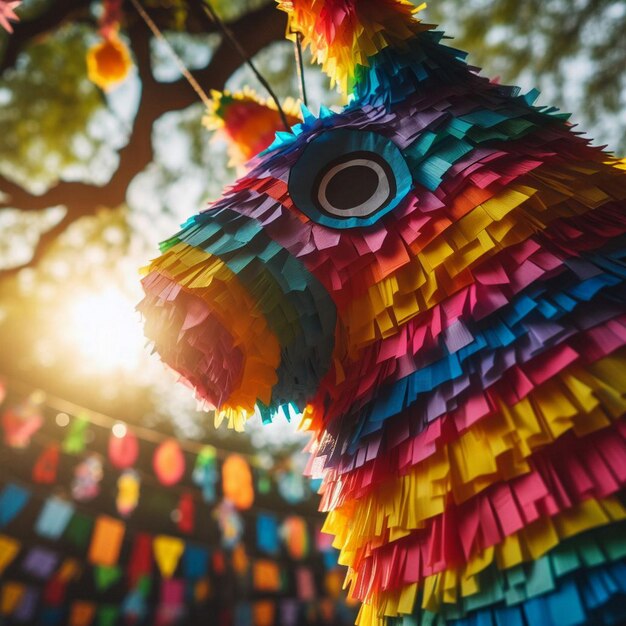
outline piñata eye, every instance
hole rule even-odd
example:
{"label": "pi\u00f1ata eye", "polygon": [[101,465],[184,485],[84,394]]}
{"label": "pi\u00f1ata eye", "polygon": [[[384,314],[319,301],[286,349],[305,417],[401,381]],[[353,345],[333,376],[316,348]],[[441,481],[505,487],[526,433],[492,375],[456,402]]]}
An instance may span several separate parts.
{"label": "pi\u00f1ata eye", "polygon": [[322,132],[306,146],[289,175],[289,192],[297,208],[314,221],[323,225],[340,229],[368,226],[373,224],[399,204],[411,189],[411,177],[407,164],[398,147],[390,140],[374,132],[343,129]]}

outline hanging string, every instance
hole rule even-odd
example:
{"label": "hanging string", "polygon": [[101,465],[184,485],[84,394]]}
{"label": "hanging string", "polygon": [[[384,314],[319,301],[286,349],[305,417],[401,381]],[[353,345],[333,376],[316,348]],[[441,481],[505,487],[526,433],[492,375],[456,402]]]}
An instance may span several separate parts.
{"label": "hanging string", "polygon": [[304,69],[302,49],[302,36],[300,32],[296,30],[295,34],[294,45],[294,49],[296,60],[296,65],[301,99],[304,105],[308,108],[308,104],[304,74]]}
{"label": "hanging string", "polygon": [[[140,439],[157,445],[173,437],[139,425],[126,422],[82,406],[39,389],[35,389],[13,378],[4,377],[8,382],[8,388],[27,397],[36,395],[35,403],[56,411],[70,415],[83,417],[91,424],[109,430],[116,424],[121,422],[127,424],[129,429]],[[224,448],[212,442],[206,443],[176,438],[181,449],[189,453],[196,455],[200,453],[207,444],[215,449],[218,458],[223,459],[232,454],[237,454],[246,458],[252,467],[262,467],[259,462],[257,454]]]}
{"label": "hanging string", "polygon": [[[215,11],[209,0],[199,0],[204,14],[216,24],[254,74],[273,100],[276,106],[282,122],[287,132],[291,132],[291,128],[288,122],[279,100],[267,81],[261,74],[227,25],[222,21]],[[130,0],[134,2],[137,0]]]}
{"label": "hanging string", "polygon": [[157,39],[162,42],[167,47],[179,70],[184,77],[199,97],[203,104],[209,109],[212,105],[212,101],[193,76],[189,70],[155,23],[141,5],[138,0],[130,0],[133,5],[141,17]]}

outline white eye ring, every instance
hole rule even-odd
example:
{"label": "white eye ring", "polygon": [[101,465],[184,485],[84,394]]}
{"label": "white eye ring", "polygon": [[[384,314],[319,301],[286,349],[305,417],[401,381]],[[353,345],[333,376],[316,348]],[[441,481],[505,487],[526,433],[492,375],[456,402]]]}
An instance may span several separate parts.
{"label": "white eye ring", "polygon": [[[391,193],[388,175],[384,168],[376,161],[364,158],[357,158],[338,164],[330,168],[321,179],[317,192],[317,199],[320,207],[328,213],[340,217],[367,217],[382,207],[389,201]],[[366,167],[372,170],[378,177],[378,183],[375,192],[365,201],[358,205],[345,209],[338,209],[330,203],[326,195],[328,185],[335,175],[345,169],[357,166]]]}

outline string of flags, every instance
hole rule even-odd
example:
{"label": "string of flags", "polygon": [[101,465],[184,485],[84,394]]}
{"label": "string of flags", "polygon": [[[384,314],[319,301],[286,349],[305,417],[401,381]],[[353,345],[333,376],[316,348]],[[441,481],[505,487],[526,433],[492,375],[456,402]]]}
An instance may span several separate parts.
{"label": "string of flags", "polygon": [[190,454],[191,445],[164,436],[147,442],[136,430],[112,418],[109,426],[86,411],[73,416],[52,411],[45,398],[30,394],[14,403],[13,393],[0,415],[2,438],[0,465],[0,623],[68,624],[72,626],[146,623],[162,625],[196,623],[211,616],[219,626],[326,624],[351,623],[354,610],[345,603],[341,589],[343,572],[337,565],[337,555],[311,506],[313,489],[304,481],[295,490],[284,474],[300,475],[300,470],[286,462],[278,473],[267,470],[248,456],[203,445],[195,455]]}

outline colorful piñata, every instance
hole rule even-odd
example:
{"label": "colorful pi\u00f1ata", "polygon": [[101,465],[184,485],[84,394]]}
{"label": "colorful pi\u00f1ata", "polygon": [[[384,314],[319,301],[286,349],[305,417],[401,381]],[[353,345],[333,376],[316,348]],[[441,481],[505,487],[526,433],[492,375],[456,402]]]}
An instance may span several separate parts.
{"label": "colorful pi\u00f1ata", "polygon": [[442,44],[443,33],[414,19],[412,5],[404,0],[283,0],[291,25],[351,100],[340,114],[322,108],[318,119],[304,108],[304,120],[250,163],[250,170],[207,210],[189,219],[179,234],[166,242],[144,279],[146,331],[161,355],[217,414],[238,429],[257,406],[265,420],[296,407],[304,411],[304,425],[313,432],[309,473],[323,478],[322,505],[342,563],[348,566],[349,593],[363,602],[358,624],[558,625],[619,623],[626,618],[626,510],[619,499],[626,479],[626,264],[626,175],[624,166],[580,136],[555,109],[532,106],[537,94],[491,83],[465,64],[463,53]]}

